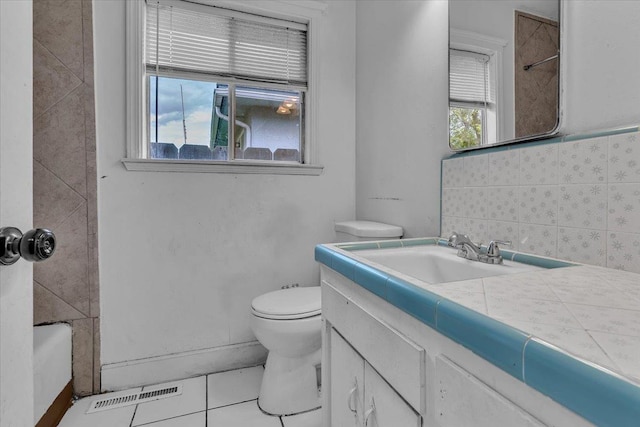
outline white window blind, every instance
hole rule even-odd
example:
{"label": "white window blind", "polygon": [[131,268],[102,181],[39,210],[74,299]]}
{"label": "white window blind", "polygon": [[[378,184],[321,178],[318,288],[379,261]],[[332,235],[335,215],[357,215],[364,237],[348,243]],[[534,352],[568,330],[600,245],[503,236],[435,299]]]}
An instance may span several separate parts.
{"label": "white window blind", "polygon": [[450,49],[450,101],[467,102],[485,104],[495,102],[495,86],[492,82],[490,59],[488,55],[454,49]]}
{"label": "white window blind", "polygon": [[266,82],[306,88],[307,84],[307,30],[304,24],[266,18],[258,19],[254,16],[211,6],[175,1],[162,1],[146,0],[146,35],[145,62],[148,72],[168,74],[177,73],[189,73],[251,81]]}

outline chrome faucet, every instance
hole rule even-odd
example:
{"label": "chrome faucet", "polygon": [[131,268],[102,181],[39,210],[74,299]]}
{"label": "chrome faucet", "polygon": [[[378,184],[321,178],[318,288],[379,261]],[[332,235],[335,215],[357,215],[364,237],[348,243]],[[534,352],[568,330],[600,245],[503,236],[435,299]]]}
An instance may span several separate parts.
{"label": "chrome faucet", "polygon": [[474,244],[467,235],[454,232],[448,239],[448,245],[458,249],[458,256],[468,259],[473,260],[478,260],[479,255],[481,250],[479,245]]}
{"label": "chrome faucet", "polygon": [[503,264],[503,258],[500,253],[499,244],[504,245],[511,245],[511,241],[492,240],[489,244],[486,253],[482,253],[481,245],[474,244],[467,235],[461,234],[455,232],[448,238],[448,245],[458,249],[457,256],[467,259],[492,264]]}

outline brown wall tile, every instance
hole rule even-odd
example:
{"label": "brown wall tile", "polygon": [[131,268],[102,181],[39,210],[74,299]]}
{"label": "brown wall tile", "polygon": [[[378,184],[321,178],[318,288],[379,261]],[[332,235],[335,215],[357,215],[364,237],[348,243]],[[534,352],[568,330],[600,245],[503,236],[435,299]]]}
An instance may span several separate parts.
{"label": "brown wall tile", "polygon": [[34,222],[36,226],[52,228],[58,239],[56,253],[51,260],[34,265],[34,323],[61,321],[73,321],[73,373],[75,394],[88,395],[100,391],[99,290],[97,237],[97,185],[95,131],[95,107],[93,89],[92,0],[34,0]]}
{"label": "brown wall tile", "polygon": [[93,354],[94,350],[93,333],[94,327],[92,318],[86,318],[72,321],[72,332],[73,346],[72,350],[73,358],[72,370],[73,374],[73,386],[75,394],[80,396],[84,396],[93,394],[93,364],[94,358]]}
{"label": "brown wall tile", "polygon": [[34,325],[46,323],[65,321],[84,318],[86,316],[74,308],[45,287],[34,281],[33,285],[34,289]]}
{"label": "brown wall tile", "polygon": [[63,64],[45,48],[39,42],[34,40],[33,47],[33,99],[34,103],[33,108],[33,113],[34,117],[38,117],[44,112],[82,83],[82,81],[77,77]]}
{"label": "brown wall tile", "polygon": [[40,42],[74,73],[80,79],[84,79],[83,50],[82,5],[81,0],[35,0],[33,6],[33,26],[34,38]]}

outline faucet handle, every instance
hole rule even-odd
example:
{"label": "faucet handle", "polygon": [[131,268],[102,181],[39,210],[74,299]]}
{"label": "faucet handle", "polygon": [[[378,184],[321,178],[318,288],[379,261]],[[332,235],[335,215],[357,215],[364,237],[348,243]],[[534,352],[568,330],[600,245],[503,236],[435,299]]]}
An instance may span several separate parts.
{"label": "faucet handle", "polygon": [[489,245],[487,251],[487,256],[492,257],[496,257],[500,256],[500,249],[498,245],[502,245],[511,246],[512,242],[511,241],[493,240],[489,242]]}

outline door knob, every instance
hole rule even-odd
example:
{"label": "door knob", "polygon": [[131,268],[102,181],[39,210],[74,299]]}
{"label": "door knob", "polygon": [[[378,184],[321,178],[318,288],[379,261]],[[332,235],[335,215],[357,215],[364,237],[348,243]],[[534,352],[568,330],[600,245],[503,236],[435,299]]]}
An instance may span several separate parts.
{"label": "door knob", "polygon": [[0,229],[0,264],[5,265],[10,265],[16,262],[21,256],[26,260],[32,262],[38,262],[49,258],[53,255],[56,245],[56,239],[54,233],[47,229],[32,229],[23,234],[20,230],[14,227],[5,227]]}

